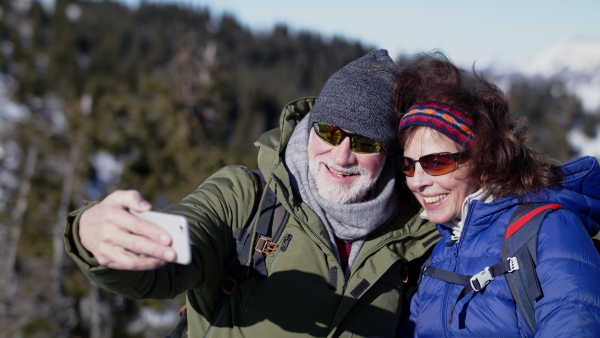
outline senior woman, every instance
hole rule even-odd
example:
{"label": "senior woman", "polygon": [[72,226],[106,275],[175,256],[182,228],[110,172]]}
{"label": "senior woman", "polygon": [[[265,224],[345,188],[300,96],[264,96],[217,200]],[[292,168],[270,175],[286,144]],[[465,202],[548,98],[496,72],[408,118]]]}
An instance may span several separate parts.
{"label": "senior woman", "polygon": [[[442,238],[435,247],[422,275],[422,279],[412,301],[409,322],[403,326],[406,334],[421,337],[448,337],[452,336],[493,337],[600,337],[600,257],[590,237],[600,230],[600,170],[596,158],[585,157],[561,166],[554,165],[526,145],[527,131],[509,113],[507,100],[499,89],[479,74],[459,69],[440,53],[421,54],[401,68],[396,86],[395,103],[400,118],[399,135],[403,155],[398,158],[399,168],[406,176],[406,185],[425,209],[421,216],[437,224]],[[502,261],[503,236],[515,210],[525,202],[561,204],[562,208],[545,215],[537,237],[537,264],[535,268],[543,294],[532,302],[535,312],[534,326],[530,328],[512,294],[505,274],[498,275],[485,286],[457,282],[448,276],[471,277]]]}

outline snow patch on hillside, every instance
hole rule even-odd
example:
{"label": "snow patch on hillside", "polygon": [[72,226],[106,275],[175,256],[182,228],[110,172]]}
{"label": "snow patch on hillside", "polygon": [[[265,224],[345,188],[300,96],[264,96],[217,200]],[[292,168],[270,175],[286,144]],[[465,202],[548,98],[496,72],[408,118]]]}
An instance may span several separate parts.
{"label": "snow patch on hillside", "polygon": [[519,72],[528,77],[559,78],[564,81],[569,91],[579,97],[582,101],[583,106],[586,111],[593,112],[600,112],[600,39],[594,38],[579,38],[559,41],[529,60],[517,66]]}

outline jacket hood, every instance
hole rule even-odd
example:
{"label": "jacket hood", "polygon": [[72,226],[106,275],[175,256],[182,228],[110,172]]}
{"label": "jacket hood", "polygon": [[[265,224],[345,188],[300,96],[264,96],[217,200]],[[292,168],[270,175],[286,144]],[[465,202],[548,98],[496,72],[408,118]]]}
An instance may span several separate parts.
{"label": "jacket hood", "polygon": [[598,161],[595,157],[585,156],[566,163],[562,166],[565,174],[565,180],[561,183],[563,188],[552,194],[551,192],[550,197],[565,208],[577,214],[592,236],[600,233],[600,167]]}
{"label": "jacket hood", "polygon": [[278,155],[282,155],[288,142],[290,139],[295,128],[302,118],[308,114],[316,102],[316,97],[307,97],[295,100],[285,105],[280,116],[279,127],[263,133],[254,144],[260,149],[259,158],[259,163],[264,159],[269,159],[271,163],[278,162],[282,160]]}
{"label": "jacket hood", "polygon": [[[280,122],[279,127],[268,131],[261,135],[254,145],[259,148],[258,157],[258,167],[266,179],[274,173],[282,182],[284,187],[291,187],[290,176],[284,164],[284,152],[297,124],[310,112],[316,101],[316,97],[306,97],[295,100],[285,105],[280,116]],[[289,191],[284,191],[285,197],[290,199],[291,203],[295,203],[293,194]]]}
{"label": "jacket hood", "polygon": [[[584,225],[591,236],[597,235],[600,231],[600,167],[596,158],[588,156],[584,156],[561,165],[566,178],[561,183],[561,187],[557,188],[549,188],[541,193],[531,195],[526,198],[525,202],[556,204],[560,204],[563,208],[572,212],[577,215]],[[501,209],[510,208],[515,205],[520,203],[516,197],[498,198],[492,202],[496,207]],[[477,218],[481,218],[486,216],[484,211],[483,215],[478,213]]]}

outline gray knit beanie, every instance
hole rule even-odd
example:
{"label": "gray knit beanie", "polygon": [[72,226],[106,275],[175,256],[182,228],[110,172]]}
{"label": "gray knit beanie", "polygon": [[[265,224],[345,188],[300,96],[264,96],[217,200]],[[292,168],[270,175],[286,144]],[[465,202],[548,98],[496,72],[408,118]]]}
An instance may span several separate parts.
{"label": "gray knit beanie", "polygon": [[397,132],[398,120],[394,111],[392,99],[393,84],[398,69],[386,50],[381,49],[372,51],[360,58],[348,64],[330,77],[323,87],[313,108],[310,115],[310,126],[315,122],[326,122],[351,132],[365,136],[379,142],[388,155],[395,155],[398,145]]}

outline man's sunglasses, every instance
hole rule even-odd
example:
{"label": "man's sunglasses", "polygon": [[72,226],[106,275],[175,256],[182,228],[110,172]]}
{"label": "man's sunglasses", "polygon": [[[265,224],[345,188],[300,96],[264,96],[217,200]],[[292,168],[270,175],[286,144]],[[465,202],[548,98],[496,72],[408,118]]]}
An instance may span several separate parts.
{"label": "man's sunglasses", "polygon": [[468,152],[463,152],[454,153],[446,152],[430,154],[421,157],[416,161],[408,157],[403,156],[398,158],[399,167],[404,174],[408,177],[413,177],[415,173],[415,168],[416,162],[419,162],[423,170],[429,175],[436,176],[447,174],[454,171],[458,168],[460,160],[468,158]]}
{"label": "man's sunglasses", "polygon": [[342,143],[345,137],[349,137],[351,150],[354,152],[363,154],[368,153],[377,153],[383,150],[383,149],[379,143],[367,137],[356,134],[348,134],[341,129],[331,124],[323,122],[315,122],[313,126],[316,134],[325,142],[333,146],[337,146]]}

